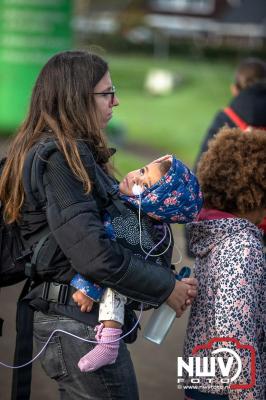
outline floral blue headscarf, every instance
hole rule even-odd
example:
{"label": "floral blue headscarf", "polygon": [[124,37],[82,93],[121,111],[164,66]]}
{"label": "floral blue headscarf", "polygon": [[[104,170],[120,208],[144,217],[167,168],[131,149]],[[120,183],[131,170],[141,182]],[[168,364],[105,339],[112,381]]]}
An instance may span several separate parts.
{"label": "floral blue headscarf", "polygon": [[[203,199],[197,178],[181,161],[172,156],[172,165],[168,171],[160,180],[150,187],[145,189],[141,194],[141,211],[158,220],[169,223],[178,223],[182,224],[190,222],[195,219],[201,208],[203,203]],[[138,195],[129,196],[119,193],[119,197],[139,209],[140,199]]]}

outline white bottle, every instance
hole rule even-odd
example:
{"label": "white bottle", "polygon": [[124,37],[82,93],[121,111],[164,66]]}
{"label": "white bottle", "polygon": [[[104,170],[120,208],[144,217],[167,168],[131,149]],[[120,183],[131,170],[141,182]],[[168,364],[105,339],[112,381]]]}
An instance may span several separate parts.
{"label": "white bottle", "polygon": [[[169,306],[164,302],[160,307],[154,310],[144,330],[144,337],[149,340],[157,344],[161,344],[164,339],[168,333],[176,317],[176,312]],[[180,272],[180,273],[176,275],[176,279],[179,280],[186,277],[190,276],[190,267],[183,267]]]}

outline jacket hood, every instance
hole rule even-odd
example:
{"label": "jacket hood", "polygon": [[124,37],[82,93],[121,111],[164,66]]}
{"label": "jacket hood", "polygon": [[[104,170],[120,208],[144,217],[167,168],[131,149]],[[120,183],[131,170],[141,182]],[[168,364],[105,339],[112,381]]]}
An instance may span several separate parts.
{"label": "jacket hood", "polygon": [[221,242],[243,230],[249,230],[251,235],[258,237],[260,241],[262,236],[262,235],[259,229],[254,224],[249,221],[245,219],[239,218],[221,218],[223,219],[208,220],[193,222],[187,224],[187,229],[189,237],[189,243],[190,249],[195,256],[202,257],[206,255],[216,246]]}
{"label": "jacket hood", "polygon": [[197,178],[181,161],[172,156],[172,164],[168,172],[156,183],[142,192],[140,196],[126,196],[120,193],[120,197],[134,206],[138,208],[140,204],[141,211],[158,220],[169,223],[186,223],[195,219],[202,206],[203,200],[202,195]]}
{"label": "jacket hood", "polygon": [[238,96],[233,99],[230,105],[235,112],[248,124],[255,127],[266,127],[266,84],[256,84],[240,92]]}

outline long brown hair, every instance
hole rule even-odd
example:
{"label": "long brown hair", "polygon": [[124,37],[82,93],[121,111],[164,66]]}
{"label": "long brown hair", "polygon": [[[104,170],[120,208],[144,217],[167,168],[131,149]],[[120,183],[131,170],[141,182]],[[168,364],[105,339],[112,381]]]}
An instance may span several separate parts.
{"label": "long brown hair", "polygon": [[0,179],[0,199],[4,206],[4,216],[7,223],[11,223],[18,220],[24,200],[24,191],[22,181],[23,167],[27,153],[31,147],[41,139],[47,132],[56,139],[59,147],[63,153],[71,170],[83,183],[85,192],[91,191],[91,182],[83,165],[78,152],[77,143],[78,139],[86,140],[95,156],[97,161],[103,157],[107,159],[109,152],[103,135],[100,128],[94,99],[93,92],[96,85],[108,71],[108,65],[102,58],[95,54],[83,51],[67,51],[55,55],[48,61],[41,71],[33,89],[29,111],[27,116],[10,146],[5,164]]}

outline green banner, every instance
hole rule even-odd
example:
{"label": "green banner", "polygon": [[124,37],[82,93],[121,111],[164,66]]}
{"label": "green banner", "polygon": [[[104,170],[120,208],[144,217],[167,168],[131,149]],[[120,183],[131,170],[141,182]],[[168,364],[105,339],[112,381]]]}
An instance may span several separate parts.
{"label": "green banner", "polygon": [[72,0],[0,0],[0,134],[12,133],[24,119],[28,106],[32,87],[37,76],[41,68],[50,57],[57,52],[72,48],[72,31],[71,26],[72,8],[73,4]]}

